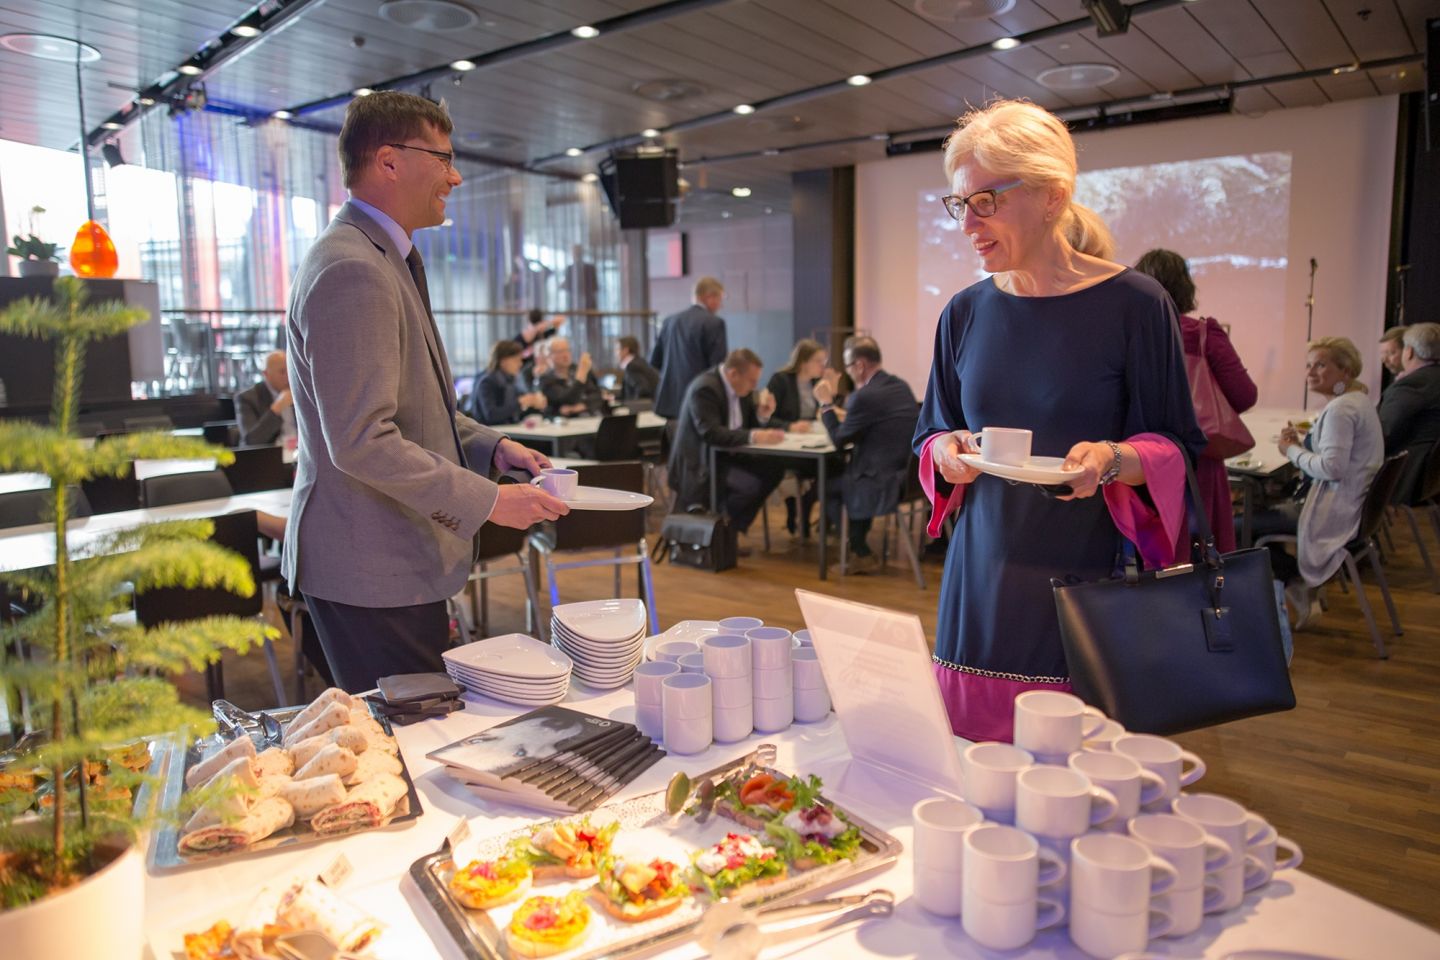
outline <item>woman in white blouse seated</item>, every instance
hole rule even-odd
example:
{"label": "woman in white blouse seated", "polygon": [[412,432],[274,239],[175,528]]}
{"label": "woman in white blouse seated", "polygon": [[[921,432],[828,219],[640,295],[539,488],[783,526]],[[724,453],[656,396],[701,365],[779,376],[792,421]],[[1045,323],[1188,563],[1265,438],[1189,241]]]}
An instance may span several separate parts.
{"label": "woman in white blouse seated", "polygon": [[1276,576],[1287,582],[1286,595],[1297,614],[1296,629],[1310,625],[1319,615],[1318,588],[1341,567],[1346,546],[1358,532],[1365,497],[1384,456],[1383,432],[1374,404],[1366,395],[1366,388],[1358,379],[1363,362],[1354,344],[1344,337],[1324,337],[1309,343],[1307,362],[1307,388],[1328,401],[1303,441],[1294,425],[1286,425],[1278,440],[1279,451],[1301,471],[1309,488],[1302,501],[1285,504],[1259,514],[1254,530],[1257,538],[1266,534],[1297,533],[1298,545],[1296,558],[1272,546],[1272,562]]}

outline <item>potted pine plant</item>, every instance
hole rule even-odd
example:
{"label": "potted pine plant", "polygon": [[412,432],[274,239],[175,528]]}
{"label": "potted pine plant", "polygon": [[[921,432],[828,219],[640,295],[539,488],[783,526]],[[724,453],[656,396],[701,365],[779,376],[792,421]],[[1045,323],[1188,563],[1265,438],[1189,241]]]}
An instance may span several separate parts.
{"label": "potted pine plant", "polygon": [[19,272],[21,277],[44,276],[58,276],[60,247],[56,244],[40,240],[37,234],[37,221],[45,212],[45,208],[37,205],[31,208],[29,220],[29,234],[25,236],[17,234],[12,237],[12,242],[6,252],[10,255],[20,257]]}
{"label": "potted pine plant", "polygon": [[138,809],[130,797],[144,781],[149,739],[213,727],[208,713],[182,704],[169,676],[213,662],[226,649],[242,652],[276,632],[256,620],[221,617],[145,629],[120,617],[131,603],[121,584],[133,584],[136,591],[172,586],[224,588],[248,596],[256,588],[246,560],[208,541],[214,525],[206,520],[156,523],[107,535],[85,551],[88,558],[71,557],[67,540],[68,488],[92,477],[122,475],[134,459],[204,457],[232,463],[231,453],[200,441],[158,432],[127,434],[89,447],[74,433],[86,342],[118,334],[148,318],[145,311],[115,303],[89,304],[81,281],[61,277],[50,300],[34,298],[13,303],[0,313],[0,332],[55,341],[55,391],[50,425],[0,420],[0,472],[44,473],[51,481],[55,565],[47,571],[0,575],[0,585],[29,612],[0,625],[0,691],[12,723],[21,722],[21,752],[0,771],[0,949],[6,956],[110,957],[134,960],[143,954],[143,833],[157,813]]}

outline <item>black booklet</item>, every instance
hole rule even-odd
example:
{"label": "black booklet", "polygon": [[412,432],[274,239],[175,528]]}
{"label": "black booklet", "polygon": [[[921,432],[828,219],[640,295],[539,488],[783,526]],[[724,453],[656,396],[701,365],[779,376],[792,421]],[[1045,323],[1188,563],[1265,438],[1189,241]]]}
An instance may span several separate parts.
{"label": "black booklet", "polygon": [[631,724],[598,717],[552,704],[430,752],[427,756],[445,765],[446,771],[482,797],[551,812],[567,813],[588,810],[604,802],[664,755],[663,750]]}

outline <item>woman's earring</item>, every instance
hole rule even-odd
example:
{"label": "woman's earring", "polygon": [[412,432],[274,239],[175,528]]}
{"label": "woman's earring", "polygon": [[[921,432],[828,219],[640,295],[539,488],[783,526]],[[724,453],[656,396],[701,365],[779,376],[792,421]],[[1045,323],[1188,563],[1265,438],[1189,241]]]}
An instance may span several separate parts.
{"label": "woman's earring", "polygon": [[1348,384],[1343,381],[1337,383],[1333,389],[1333,393],[1337,396],[1343,395],[1348,389]]}

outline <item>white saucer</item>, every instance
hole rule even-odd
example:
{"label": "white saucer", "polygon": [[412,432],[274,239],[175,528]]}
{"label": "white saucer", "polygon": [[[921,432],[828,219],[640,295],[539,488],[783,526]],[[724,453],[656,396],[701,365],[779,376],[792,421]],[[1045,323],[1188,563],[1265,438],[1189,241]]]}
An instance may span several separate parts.
{"label": "white saucer", "polygon": [[500,675],[512,678],[545,681],[561,678],[568,674],[572,666],[569,659],[549,645],[526,635],[515,633],[489,638],[444,651],[441,658],[446,662],[460,665],[468,671]]}
{"label": "white saucer", "polygon": [[1065,484],[1083,474],[1083,467],[1077,467],[1068,470],[1060,468],[1065,458],[1032,456],[1022,465],[1010,465],[994,463],[983,460],[980,454],[961,453],[959,458],[970,467],[1004,479],[1037,484]]}
{"label": "white saucer", "polygon": [[[599,487],[577,486],[571,495],[562,499],[573,510],[624,511],[646,508],[653,503],[654,498],[645,494]],[[537,486],[541,478],[537,477],[531,482]]]}
{"label": "white saucer", "polygon": [[555,606],[552,611],[553,620],[564,626],[571,635],[602,643],[622,643],[632,641],[646,627],[646,608],[643,600],[632,598],[618,598],[602,600],[572,602]]}

